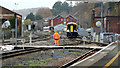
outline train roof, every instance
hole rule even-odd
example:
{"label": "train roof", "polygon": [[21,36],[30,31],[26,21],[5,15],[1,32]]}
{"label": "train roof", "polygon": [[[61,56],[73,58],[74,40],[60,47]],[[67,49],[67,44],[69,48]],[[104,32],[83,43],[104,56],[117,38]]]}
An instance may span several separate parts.
{"label": "train roof", "polygon": [[70,22],[66,24],[68,25],[72,24],[77,25],[75,22]]}

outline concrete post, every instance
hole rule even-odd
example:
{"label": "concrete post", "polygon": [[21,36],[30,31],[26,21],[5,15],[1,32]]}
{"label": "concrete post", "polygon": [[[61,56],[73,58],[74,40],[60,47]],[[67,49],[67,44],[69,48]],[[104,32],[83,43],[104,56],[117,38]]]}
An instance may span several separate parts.
{"label": "concrete post", "polygon": [[17,16],[15,14],[16,18],[15,29],[15,33],[16,41],[15,46],[17,46]]}
{"label": "concrete post", "polygon": [[30,33],[30,46],[32,43],[32,30]]}

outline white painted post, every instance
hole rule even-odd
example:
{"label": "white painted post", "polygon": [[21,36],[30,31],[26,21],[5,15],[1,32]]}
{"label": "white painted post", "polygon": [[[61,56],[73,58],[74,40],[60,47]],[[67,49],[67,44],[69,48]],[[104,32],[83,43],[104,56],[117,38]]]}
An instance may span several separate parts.
{"label": "white painted post", "polygon": [[53,18],[51,21],[51,26],[53,26]]}
{"label": "white painted post", "polygon": [[2,33],[2,39],[3,37],[2,41],[2,45],[4,45],[4,34],[5,34],[3,30]]}
{"label": "white painted post", "polygon": [[15,30],[16,41],[15,45],[17,46],[17,16],[16,14],[16,19]]}
{"label": "white painted post", "polygon": [[83,45],[85,45],[86,37],[84,35],[82,39],[83,41]]}
{"label": "white painted post", "polygon": [[30,30],[30,46],[32,43],[32,32]]}
{"label": "white painted post", "polygon": [[83,45],[85,45],[85,41],[84,40]]}

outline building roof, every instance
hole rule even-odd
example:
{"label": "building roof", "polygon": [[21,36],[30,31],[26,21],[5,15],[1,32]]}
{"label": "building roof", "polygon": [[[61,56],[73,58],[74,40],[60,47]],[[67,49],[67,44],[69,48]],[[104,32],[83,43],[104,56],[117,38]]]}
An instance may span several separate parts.
{"label": "building roof", "polygon": [[23,16],[19,14],[8,9],[2,6],[0,6],[1,11],[3,9],[1,8],[8,10],[8,11],[16,14],[22,17]]}
{"label": "building roof", "polygon": [[58,18],[61,17],[65,18],[63,16],[59,15],[56,16],[51,18],[52,17],[47,18],[50,19],[48,20],[55,19],[57,16]]}
{"label": "building roof", "polygon": [[67,15],[65,18],[69,17],[73,18],[77,20],[77,18],[71,15]]}

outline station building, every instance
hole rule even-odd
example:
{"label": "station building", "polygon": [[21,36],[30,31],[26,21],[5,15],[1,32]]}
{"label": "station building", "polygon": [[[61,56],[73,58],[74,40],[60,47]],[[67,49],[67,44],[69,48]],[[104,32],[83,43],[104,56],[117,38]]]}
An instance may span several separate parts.
{"label": "station building", "polygon": [[55,26],[59,24],[63,24],[64,26],[64,17],[60,16],[62,15],[57,15],[57,16],[53,18],[49,18],[48,23],[49,25],[47,26]]}
{"label": "station building", "polygon": [[66,24],[70,22],[75,22],[76,23],[77,22],[77,18],[71,15],[67,15],[69,16],[66,16],[65,20]]}
{"label": "station building", "polygon": [[57,16],[53,18],[49,18],[48,21],[49,26],[55,26],[59,24],[61,24],[65,25],[70,22],[75,22],[76,23],[77,22],[77,18],[73,17],[75,16],[69,15],[64,18],[63,16],[59,15],[57,15]]}
{"label": "station building", "polygon": [[22,24],[22,15],[19,14],[8,9],[2,6],[0,6],[0,11],[1,9],[0,14],[0,23],[3,24],[3,23],[11,18],[15,18],[13,17],[17,18],[17,36],[20,37],[21,36]]}
{"label": "station building", "polygon": [[101,27],[97,27],[96,24],[99,20],[101,22],[102,20],[102,25],[101,23],[103,30],[103,32],[113,33],[117,33],[120,34],[120,16],[107,16],[100,18],[102,17],[96,17],[95,14],[95,10],[93,10],[92,15],[92,22],[94,23],[92,23],[94,31],[95,32],[100,33],[101,29]]}

